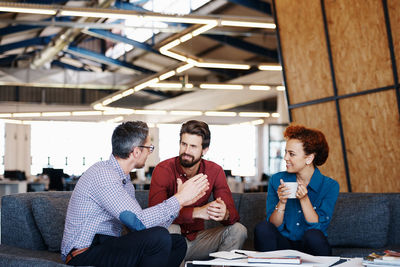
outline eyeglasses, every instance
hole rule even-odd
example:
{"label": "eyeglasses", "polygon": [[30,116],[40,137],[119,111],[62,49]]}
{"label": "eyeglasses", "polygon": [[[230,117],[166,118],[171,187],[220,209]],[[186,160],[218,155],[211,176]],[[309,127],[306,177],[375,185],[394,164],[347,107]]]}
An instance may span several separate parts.
{"label": "eyeglasses", "polygon": [[137,147],[144,148],[148,148],[150,153],[152,153],[154,151],[155,147],[154,145],[149,145],[151,146],[139,146]]}

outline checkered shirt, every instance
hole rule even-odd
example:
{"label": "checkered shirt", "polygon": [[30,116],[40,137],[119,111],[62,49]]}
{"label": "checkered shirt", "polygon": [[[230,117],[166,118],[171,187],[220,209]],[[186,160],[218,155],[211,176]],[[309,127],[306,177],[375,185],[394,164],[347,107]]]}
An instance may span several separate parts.
{"label": "checkered shirt", "polygon": [[146,228],[161,226],[167,228],[179,214],[180,207],[179,203],[175,197],[170,198],[156,206],[151,207],[143,210],[135,198],[135,190],[133,185],[130,181],[130,176],[125,174],[115,158],[112,154],[109,160],[99,162],[90,167],[81,177],[74,189],[68,207],[61,249],[62,259],[65,261],[67,254],[74,248],[78,249],[85,248],[90,246],[95,235],[100,234],[115,236],[120,236],[123,226],[119,219],[120,214],[125,211],[132,211]]}

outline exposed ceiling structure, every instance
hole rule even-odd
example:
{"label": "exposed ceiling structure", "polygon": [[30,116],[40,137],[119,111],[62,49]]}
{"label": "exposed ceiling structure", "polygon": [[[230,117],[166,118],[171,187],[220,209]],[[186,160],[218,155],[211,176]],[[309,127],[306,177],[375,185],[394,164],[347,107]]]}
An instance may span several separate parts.
{"label": "exposed ceiling structure", "polygon": [[214,123],[228,123],[252,121],[278,115],[277,99],[282,98],[282,79],[277,50],[277,40],[269,1],[255,0],[214,0],[160,1],[132,0],[128,1],[94,0],[24,0],[0,2],[0,117],[7,119],[42,120],[81,120],[94,121],[138,119],[156,123],[180,122],[190,118],[202,119]]}

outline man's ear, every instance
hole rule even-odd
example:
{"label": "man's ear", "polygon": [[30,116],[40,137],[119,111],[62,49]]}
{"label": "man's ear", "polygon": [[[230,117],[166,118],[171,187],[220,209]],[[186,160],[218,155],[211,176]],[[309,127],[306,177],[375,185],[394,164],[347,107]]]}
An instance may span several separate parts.
{"label": "man's ear", "polygon": [[208,152],[209,148],[208,146],[207,148],[203,149],[202,152],[202,156],[203,156]]}
{"label": "man's ear", "polygon": [[134,147],[133,152],[132,150],[131,154],[134,158],[138,158],[140,155],[142,151],[141,148],[137,147]]}

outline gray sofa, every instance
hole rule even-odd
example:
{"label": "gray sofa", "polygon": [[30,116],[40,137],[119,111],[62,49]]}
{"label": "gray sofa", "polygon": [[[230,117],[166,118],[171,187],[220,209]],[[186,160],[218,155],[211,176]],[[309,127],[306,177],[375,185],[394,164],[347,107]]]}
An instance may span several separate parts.
{"label": "gray sofa", "polygon": [[[2,199],[1,218],[0,266],[67,266],[62,263],[59,252],[67,207],[71,192],[35,192],[4,196]],[[347,256],[364,256],[373,251],[381,251],[388,248],[396,250],[400,248],[400,193],[386,194],[352,193],[341,193],[338,200],[329,230],[329,241],[334,247],[333,251],[334,255]],[[253,249],[253,231],[256,224],[265,218],[265,211],[266,193],[246,193],[242,194],[234,193],[233,197],[241,218],[241,223],[248,228],[248,239],[245,244],[244,249]],[[143,207],[147,207],[148,191],[136,191],[137,199]],[[207,227],[214,226],[211,222]]]}

